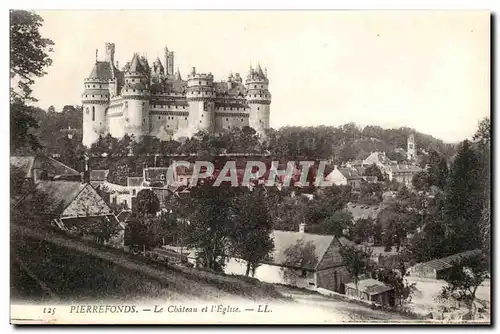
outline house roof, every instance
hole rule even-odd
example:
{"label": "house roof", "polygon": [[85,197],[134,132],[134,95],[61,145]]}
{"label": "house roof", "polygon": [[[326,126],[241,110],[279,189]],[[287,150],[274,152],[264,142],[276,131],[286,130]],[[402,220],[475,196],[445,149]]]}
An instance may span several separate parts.
{"label": "house roof", "polygon": [[393,173],[402,172],[418,172],[423,171],[423,169],[416,165],[401,165],[395,164],[397,165],[392,165],[390,166]]}
{"label": "house roof", "polygon": [[[149,168],[144,168],[144,179],[147,181],[165,181],[167,177],[167,175],[168,167],[147,167]],[[163,174],[163,178],[161,177]]]}
{"label": "house roof", "polygon": [[94,223],[98,224],[102,222],[101,219],[107,217],[112,224],[117,225],[120,230],[124,230],[125,226],[120,223],[114,215],[105,215],[107,216],[91,217],[87,217],[69,218],[63,219],[63,223],[65,227],[70,228],[71,226],[80,225],[91,223]]}
{"label": "house roof", "polygon": [[367,158],[363,160],[363,164],[369,164],[376,163],[389,164],[390,162],[390,160],[386,157],[384,153],[380,152],[372,152]]}
{"label": "house roof", "polygon": [[10,156],[10,166],[21,169],[24,174],[25,174],[25,178],[32,178],[36,170],[46,171],[49,177],[60,176],[78,176],[81,174],[79,172],[71,168],[56,160],[46,156],[40,155],[34,156]]}
{"label": "house roof", "polygon": [[127,186],[130,187],[140,187],[142,186],[144,181],[144,177],[127,177]]}
{"label": "house roof", "polygon": [[369,218],[376,219],[381,210],[385,209],[385,205],[369,205],[354,203],[348,203],[346,206],[346,210],[352,214],[354,220],[360,219],[364,219]]}
{"label": "house roof", "polygon": [[443,258],[439,259],[435,259],[424,263],[417,264],[415,267],[427,266],[437,271],[445,269],[452,268],[452,263],[457,261],[461,259],[480,254],[482,252],[478,249],[474,249],[476,250],[471,250],[459,253]]}
{"label": "house roof", "polygon": [[[291,246],[294,246],[301,238],[306,245],[310,241],[315,247],[315,253],[318,260],[316,266],[320,263],[324,255],[328,248],[336,237],[329,235],[322,235],[299,232],[286,231],[274,230],[271,235],[274,240],[274,249],[271,255],[271,264],[282,265],[287,261],[284,251]],[[303,268],[306,269],[312,270],[316,268],[308,267]]]}
{"label": "house roof", "polygon": [[393,290],[393,288],[386,284],[377,280],[369,278],[370,279],[363,279],[358,281],[358,287],[354,282],[346,283],[345,285],[350,288],[355,290],[357,289],[370,295],[377,295],[384,292],[388,291]]}
{"label": "house roof", "polygon": [[90,173],[90,181],[106,181],[109,173],[109,169],[107,170],[91,170]]}
{"label": "house roof", "polygon": [[342,173],[342,175],[348,179],[352,179],[361,178],[361,176],[359,175],[357,170],[352,168],[341,168],[337,169]]}
{"label": "house roof", "polygon": [[32,191],[20,201],[20,205],[28,205],[34,208],[39,208],[45,213],[58,215],[62,213],[65,209],[78,195],[85,187],[90,185],[79,182],[65,181],[40,181]]}
{"label": "house roof", "polygon": [[123,223],[128,221],[127,220],[131,217],[132,213],[130,210],[124,210],[120,212],[116,217],[118,220],[119,221]]}

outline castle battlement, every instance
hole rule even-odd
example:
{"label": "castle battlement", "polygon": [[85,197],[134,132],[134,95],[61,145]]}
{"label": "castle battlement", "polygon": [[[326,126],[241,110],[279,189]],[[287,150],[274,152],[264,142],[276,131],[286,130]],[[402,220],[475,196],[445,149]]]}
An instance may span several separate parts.
{"label": "castle battlement", "polygon": [[194,66],[184,81],[179,70],[174,71],[174,52],[165,47],[163,61],[158,57],[150,65],[148,59],[138,53],[134,53],[131,60],[120,69],[114,58],[116,44],[107,42],[105,46],[105,61],[97,60],[89,76],[84,79],[84,91],[82,95],[83,111],[83,142],[87,147],[97,140],[99,135],[110,134],[118,139],[125,134],[133,135],[137,138],[147,135],[157,137],[163,140],[180,137],[190,137],[199,131],[220,132],[237,127],[252,126],[258,133],[269,127],[271,95],[268,89],[269,82],[266,71],[262,71],[259,64],[256,69],[250,69],[244,84],[241,75],[237,73],[228,75],[227,81],[215,81],[212,73],[197,73]]}

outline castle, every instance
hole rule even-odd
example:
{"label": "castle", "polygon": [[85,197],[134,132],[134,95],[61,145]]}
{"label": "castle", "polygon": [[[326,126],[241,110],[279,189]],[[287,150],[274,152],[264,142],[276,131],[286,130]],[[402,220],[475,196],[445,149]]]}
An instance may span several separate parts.
{"label": "castle", "polygon": [[212,74],[197,73],[195,66],[184,81],[178,69],[174,72],[174,52],[165,47],[163,63],[158,57],[150,67],[147,58],[134,52],[133,59],[120,70],[118,62],[114,60],[115,48],[114,43],[105,43],[105,61],[98,61],[96,51],[96,62],[90,74],[84,81],[85,89],[82,95],[83,111],[83,144],[88,147],[97,140],[99,135],[110,134],[115,137],[119,138],[126,134],[132,135],[136,138],[146,135],[155,136],[162,140],[167,140],[171,138],[189,137],[201,130],[215,133],[236,127],[250,126],[260,133],[269,126],[271,95],[268,89],[269,81],[267,77],[267,71],[263,71],[259,64],[254,70],[251,66],[244,84],[240,73],[230,74],[227,81],[215,81]]}

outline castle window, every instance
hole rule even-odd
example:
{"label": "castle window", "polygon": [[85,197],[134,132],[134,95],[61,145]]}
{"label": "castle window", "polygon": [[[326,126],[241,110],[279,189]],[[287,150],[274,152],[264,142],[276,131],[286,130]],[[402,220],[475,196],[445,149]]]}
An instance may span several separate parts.
{"label": "castle window", "polygon": [[201,116],[202,117],[204,117],[203,113]]}
{"label": "castle window", "polygon": [[89,114],[89,108],[87,106],[86,110],[86,114]]}
{"label": "castle window", "polygon": [[254,85],[254,88],[257,88],[257,85]]}
{"label": "castle window", "polygon": [[201,119],[200,122],[201,123],[202,123]]}
{"label": "castle window", "polygon": [[160,115],[159,117],[158,115],[158,119],[161,119]]}
{"label": "castle window", "polygon": [[261,88],[263,88],[263,85],[261,85]]}
{"label": "castle window", "polygon": [[95,121],[95,108],[96,107],[92,106],[92,121]]}
{"label": "castle window", "polygon": [[226,118],[226,121],[228,121],[228,118]]}
{"label": "castle window", "polygon": [[100,88],[102,88],[102,85],[99,85]]}
{"label": "castle window", "polygon": [[244,121],[242,117],[241,120],[242,123]]}
{"label": "castle window", "polygon": [[208,111],[208,104],[205,102],[203,102],[203,105],[204,111]]}
{"label": "castle window", "polygon": [[257,110],[260,110],[260,107],[258,107]]}
{"label": "castle window", "polygon": [[135,92],[135,89],[133,89],[133,92]]}
{"label": "castle window", "polygon": [[92,98],[94,98],[94,95],[92,95]]}
{"label": "castle window", "polygon": [[185,117],[185,121],[186,120],[189,118]]}
{"label": "castle window", "polygon": [[93,88],[95,88],[95,85],[92,85]]}
{"label": "castle window", "polygon": [[200,80],[198,84],[201,85],[201,81]]}

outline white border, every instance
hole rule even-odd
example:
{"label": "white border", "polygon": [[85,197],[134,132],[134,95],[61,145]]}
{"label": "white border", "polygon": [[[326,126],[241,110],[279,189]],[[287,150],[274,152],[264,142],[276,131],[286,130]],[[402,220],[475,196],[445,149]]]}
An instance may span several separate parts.
{"label": "white border", "polygon": [[[279,1],[263,0],[228,1],[214,0],[210,1],[194,0],[165,3],[165,1],[138,0],[124,0],[112,3],[104,3],[100,0],[86,0],[85,2],[53,0],[40,1],[30,0],[3,1],[0,18],[3,28],[0,32],[1,43],[5,46],[3,50],[8,50],[9,39],[7,27],[9,18],[8,13],[8,8],[55,9],[207,9],[244,9],[248,10],[265,9],[297,10],[346,9],[444,9],[448,10],[487,9],[497,13],[500,1],[496,0],[448,0],[416,0],[406,1],[396,0],[372,1],[368,0],[330,1],[309,0],[305,1]],[[0,115],[1,119],[0,124],[3,128],[4,139],[1,143],[1,157],[5,158],[5,162],[0,164],[5,176],[1,203],[6,206],[2,213],[4,217],[1,224],[3,229],[2,234],[5,238],[3,251],[1,253],[5,266],[9,266],[9,207],[7,206],[9,194],[9,186],[7,176],[9,171],[7,161],[9,154],[9,139],[7,135],[9,131],[8,94],[8,87],[0,91],[3,102],[4,110]],[[14,328],[8,324],[9,319],[9,277],[3,274],[1,288],[2,293],[1,312],[3,316],[2,332],[12,332]],[[4,75],[6,86],[9,86],[7,65],[9,55],[6,51],[2,53],[5,72]],[[441,328],[433,327],[418,329],[429,331],[455,330],[453,328]],[[360,328],[355,330],[379,331],[387,329]],[[97,332],[104,332],[107,328],[93,328]],[[498,98],[498,84],[493,92]],[[494,43],[498,44],[498,35],[495,33]],[[266,331],[269,329],[255,328],[250,330]],[[496,226],[496,233],[497,241],[500,228]],[[69,331],[71,328],[61,328],[62,331]],[[494,256],[498,255],[498,247],[496,247]],[[31,331],[36,332],[44,330],[41,328]],[[167,331],[174,331],[174,328],[168,328]],[[496,77],[498,69],[492,74]],[[495,148],[499,146],[495,139]],[[332,330],[327,327],[321,330]],[[112,328],[121,331],[125,329]],[[499,208],[495,206],[495,213]],[[221,328],[214,328],[217,332]],[[495,304],[494,310],[498,309]],[[306,328],[297,328],[301,330]]]}

